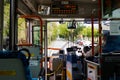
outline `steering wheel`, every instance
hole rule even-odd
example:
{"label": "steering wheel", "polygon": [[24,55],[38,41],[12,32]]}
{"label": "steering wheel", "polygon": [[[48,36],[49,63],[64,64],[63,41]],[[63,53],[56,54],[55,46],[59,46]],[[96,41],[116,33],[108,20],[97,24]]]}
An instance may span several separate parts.
{"label": "steering wheel", "polygon": [[18,51],[20,52],[27,52],[28,56],[28,58],[27,59],[29,63],[29,61],[31,56],[30,52],[27,48],[23,48]]}

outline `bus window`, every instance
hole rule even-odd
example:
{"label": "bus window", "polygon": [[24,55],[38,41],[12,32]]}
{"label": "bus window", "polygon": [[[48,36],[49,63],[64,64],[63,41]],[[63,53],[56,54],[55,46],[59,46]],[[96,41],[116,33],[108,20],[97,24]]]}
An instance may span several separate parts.
{"label": "bus window", "polygon": [[32,31],[33,39],[32,37],[33,41],[34,46],[35,45],[39,45],[40,43],[40,27],[38,26],[34,26],[32,27],[33,29],[33,33]]}
{"label": "bus window", "polygon": [[27,39],[27,33],[26,32],[27,28],[26,27],[26,23],[24,18],[19,18],[18,21],[18,44],[26,43],[27,42],[26,37]]}

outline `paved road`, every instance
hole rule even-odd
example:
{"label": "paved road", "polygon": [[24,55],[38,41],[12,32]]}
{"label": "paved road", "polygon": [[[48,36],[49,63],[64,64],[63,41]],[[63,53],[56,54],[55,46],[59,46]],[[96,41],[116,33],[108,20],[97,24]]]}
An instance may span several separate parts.
{"label": "paved road", "polygon": [[[65,55],[67,53],[66,50],[66,48],[73,46],[76,46],[76,44],[75,44],[72,42],[60,39],[58,40],[56,40],[51,43],[52,44],[48,46],[54,48],[59,48],[63,50],[65,50]],[[52,56],[50,55],[55,54],[59,52],[59,50],[50,50],[49,48],[48,52],[48,56]],[[79,45],[77,45],[77,46],[78,46]]]}

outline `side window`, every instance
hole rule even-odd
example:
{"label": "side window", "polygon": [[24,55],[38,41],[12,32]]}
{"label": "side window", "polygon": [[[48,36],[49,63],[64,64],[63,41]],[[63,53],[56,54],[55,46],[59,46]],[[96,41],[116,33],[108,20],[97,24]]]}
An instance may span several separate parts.
{"label": "side window", "polygon": [[39,45],[40,43],[40,26],[36,25],[38,26],[33,26],[33,30],[32,28],[33,32],[33,39],[32,37],[33,41],[34,46],[35,45]]}

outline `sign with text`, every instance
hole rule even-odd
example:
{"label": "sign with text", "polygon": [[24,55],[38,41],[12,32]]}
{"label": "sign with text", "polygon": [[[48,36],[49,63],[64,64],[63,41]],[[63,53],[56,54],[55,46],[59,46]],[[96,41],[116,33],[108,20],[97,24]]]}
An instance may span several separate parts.
{"label": "sign with text", "polygon": [[112,21],[110,23],[110,35],[120,35],[120,21],[116,20]]}
{"label": "sign with text", "polygon": [[87,63],[87,80],[97,80],[97,66],[93,64],[89,63]]}

